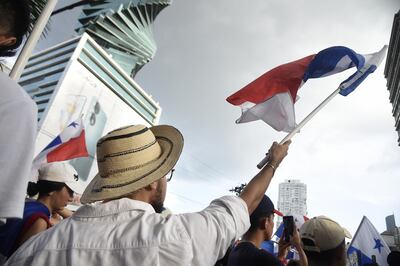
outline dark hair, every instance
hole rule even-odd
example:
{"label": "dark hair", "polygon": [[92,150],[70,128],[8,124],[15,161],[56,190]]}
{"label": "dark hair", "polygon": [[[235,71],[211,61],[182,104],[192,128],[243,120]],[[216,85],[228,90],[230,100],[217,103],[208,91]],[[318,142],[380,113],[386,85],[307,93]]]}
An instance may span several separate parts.
{"label": "dark hair", "polygon": [[300,266],[300,264],[301,266],[300,261],[296,260],[290,260],[287,265],[288,266]]}
{"label": "dark hair", "polygon": [[6,46],[0,47],[0,57],[8,56],[12,56],[16,53],[15,49],[17,49],[21,44],[23,40],[24,35],[26,35],[29,29],[30,23],[31,22],[30,15],[29,0],[0,0],[0,27],[4,28],[7,32],[5,33],[15,37],[16,37],[16,43],[10,46]]}
{"label": "dark hair", "polygon": [[400,252],[398,251],[393,251],[390,253],[389,254],[387,258],[387,262],[389,265],[390,266],[400,265]]}
{"label": "dark hair", "polygon": [[[345,241],[343,241],[338,247],[328,250],[319,252],[311,251],[304,250],[305,253],[309,261],[313,265],[337,265],[337,262],[344,259],[346,257],[345,252]],[[312,241],[308,239],[302,239],[302,241],[304,245],[308,245],[307,241]]]}
{"label": "dark hair", "polygon": [[50,181],[44,180],[40,180],[36,183],[33,182],[29,182],[28,185],[27,192],[28,196],[32,197],[39,193],[39,197],[43,196],[50,193],[50,192],[62,190],[65,185],[66,187],[65,183]]}
{"label": "dark hair", "polygon": [[259,228],[260,222],[263,219],[270,217],[274,212],[274,208],[275,208],[273,203],[269,197],[265,195],[263,195],[263,197],[260,202],[256,208],[250,216],[250,229],[248,230],[252,231],[258,228]]}
{"label": "dark hair", "polygon": [[260,228],[261,224],[264,220],[265,219],[267,219],[273,214],[275,213],[271,212],[268,213],[265,212],[260,214],[256,217],[251,217],[250,222],[250,227],[248,231],[255,231],[255,230]]}

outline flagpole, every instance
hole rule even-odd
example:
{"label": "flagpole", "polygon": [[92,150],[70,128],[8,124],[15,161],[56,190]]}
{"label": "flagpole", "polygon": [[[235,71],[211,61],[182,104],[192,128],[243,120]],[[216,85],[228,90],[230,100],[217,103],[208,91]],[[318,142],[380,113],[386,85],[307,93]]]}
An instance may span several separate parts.
{"label": "flagpole", "polygon": [[[340,86],[332,93],[321,103],[307,116],[286,136],[283,140],[279,143],[280,145],[291,139],[296,133],[298,133],[303,126],[312,119],[312,117],[328,104],[328,102],[332,100],[340,91],[341,90],[341,86]],[[258,170],[262,168],[268,163],[269,159],[269,154],[267,153],[265,157],[260,162],[257,166]]]}
{"label": "flagpole", "polygon": [[34,28],[26,42],[17,59],[9,75],[12,80],[18,81],[34,48],[36,45],[42,33],[44,28],[48,21],[52,12],[56,5],[58,0],[48,0],[41,14],[37,20],[35,24]]}

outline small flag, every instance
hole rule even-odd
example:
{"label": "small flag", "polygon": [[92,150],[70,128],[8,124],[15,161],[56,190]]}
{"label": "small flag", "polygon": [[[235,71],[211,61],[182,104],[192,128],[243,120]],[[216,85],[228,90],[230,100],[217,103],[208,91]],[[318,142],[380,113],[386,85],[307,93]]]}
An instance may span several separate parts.
{"label": "small flag", "polygon": [[278,131],[289,132],[296,127],[294,104],[297,98],[297,91],[308,79],[323,77],[338,73],[353,67],[357,68],[356,72],[339,85],[341,95],[346,96],[354,90],[370,73],[374,72],[377,67],[381,62],[386,54],[387,46],[384,46],[379,52],[371,54],[365,55],[358,54],[349,48],[340,46],[336,46],[325,49],[315,55],[310,55],[301,59],[279,66],[267,72],[240,90],[228,97],[227,101],[233,105],[240,106],[242,111],[241,117],[235,123],[243,123],[258,120],[262,120]]}
{"label": "small flag", "polygon": [[78,119],[70,124],[54,139],[36,156],[33,162],[33,168],[38,169],[42,164],[47,163],[58,161],[63,161],[72,159],[80,157],[88,157],[89,155],[86,147],[85,136],[85,132],[83,122],[81,118]]}
{"label": "small flag", "polygon": [[362,265],[373,262],[372,256],[375,256],[377,263],[381,266],[387,265],[387,257],[390,252],[390,249],[381,236],[369,220],[364,216],[347,251],[347,255],[349,259],[351,266]]}

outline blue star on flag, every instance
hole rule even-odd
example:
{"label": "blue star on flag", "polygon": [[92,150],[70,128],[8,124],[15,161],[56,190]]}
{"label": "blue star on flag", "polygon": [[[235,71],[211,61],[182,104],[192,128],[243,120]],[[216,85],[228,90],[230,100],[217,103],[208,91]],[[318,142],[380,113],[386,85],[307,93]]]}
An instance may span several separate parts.
{"label": "blue star on flag", "polygon": [[71,126],[75,128],[79,125],[78,123],[74,122],[73,122],[68,126],[72,127]]}
{"label": "blue star on flag", "polygon": [[374,238],[375,243],[375,247],[372,249],[378,249],[379,253],[381,253],[381,248],[384,247],[382,244],[380,239],[376,239]]}

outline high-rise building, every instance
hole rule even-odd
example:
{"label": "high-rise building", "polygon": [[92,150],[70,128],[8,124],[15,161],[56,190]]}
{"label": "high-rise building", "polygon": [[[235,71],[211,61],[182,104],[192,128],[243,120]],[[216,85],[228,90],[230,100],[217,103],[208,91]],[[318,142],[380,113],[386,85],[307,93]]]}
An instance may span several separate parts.
{"label": "high-rise building", "polygon": [[395,14],[394,18],[390,40],[386,63],[384,73],[387,80],[387,87],[390,93],[389,98],[393,106],[392,113],[395,119],[395,128],[399,135],[398,142],[400,147],[400,10]]}
{"label": "high-rise building", "polygon": [[83,11],[79,19],[79,26],[76,31],[81,34],[84,32],[88,33],[106,52],[110,54],[113,58],[130,76],[134,77],[138,70],[153,58],[157,49],[152,30],[152,24],[159,13],[173,1],[171,0],[119,0],[107,1],[101,0],[99,1],[93,1],[83,7]]}
{"label": "high-rise building", "polygon": [[77,31],[80,35],[31,56],[21,76],[19,83],[35,101],[38,107],[38,134],[35,153],[36,155],[70,123],[81,117],[85,126],[86,142],[89,157],[75,159],[70,161],[77,170],[84,187],[97,174],[96,150],[97,140],[107,132],[119,127],[131,124],[143,124],[149,126],[156,125],[160,119],[161,111],[161,106],[132,79],[141,67],[152,59],[156,50],[156,46],[152,33],[151,27],[157,14],[172,0],[116,0],[110,1],[98,0],[84,6]]}
{"label": "high-rise building", "polygon": [[394,214],[393,214],[391,215],[390,215],[385,218],[386,222],[386,226],[388,231],[392,231],[395,230],[396,226],[396,224]]}
{"label": "high-rise building", "polygon": [[[305,216],[307,213],[307,202],[306,204],[307,196],[307,188],[306,184],[300,182],[300,180],[293,179],[289,179],[279,184],[278,206],[278,210],[285,215],[301,215]],[[278,225],[282,221],[282,217],[278,217]]]}

